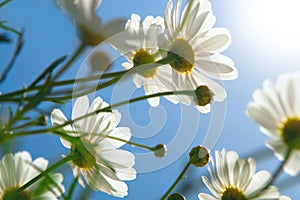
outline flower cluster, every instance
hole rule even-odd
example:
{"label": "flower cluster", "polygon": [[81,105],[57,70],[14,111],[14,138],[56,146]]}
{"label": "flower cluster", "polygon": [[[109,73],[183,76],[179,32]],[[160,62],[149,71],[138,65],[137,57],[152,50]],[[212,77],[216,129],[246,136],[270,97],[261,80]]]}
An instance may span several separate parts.
{"label": "flower cluster", "polygon": [[[10,110],[8,122],[0,122],[0,143],[19,136],[47,133],[59,136],[62,145],[68,149],[68,154],[62,156],[61,160],[48,168],[48,161],[43,158],[32,159],[31,155],[26,151],[4,154],[0,162],[0,200],[71,199],[77,181],[83,188],[88,187],[96,191],[101,191],[109,195],[122,198],[128,195],[128,187],[125,181],[135,180],[138,172],[135,168],[136,156],[126,148],[132,146],[150,150],[157,159],[166,157],[168,145],[160,143],[151,147],[131,141],[132,135],[130,128],[119,125],[122,115],[116,107],[146,99],[151,107],[158,107],[162,97],[175,104],[194,105],[196,109],[202,113],[210,113],[212,102],[220,102],[226,99],[227,93],[219,82],[225,80],[234,80],[239,76],[233,61],[222,53],[231,45],[231,35],[227,29],[214,27],[216,20],[209,0],[189,0],[184,7],[181,0],[168,0],[163,17],[146,16],[144,20],[137,14],[132,14],[126,24],[124,19],[117,19],[104,24],[96,12],[103,0],[57,0],[57,4],[75,25],[81,42],[80,46],[64,65],[59,68],[66,58],[66,56],[56,60],[26,88],[6,94],[0,95],[0,102],[18,103],[16,113]],[[208,176],[202,176],[202,181],[212,194],[199,193],[198,200],[290,200],[289,197],[281,195],[278,187],[274,186],[274,181],[282,170],[293,176],[300,172],[300,88],[300,73],[281,75],[275,84],[268,80],[264,82],[263,89],[256,90],[253,95],[253,102],[249,102],[246,113],[259,125],[261,131],[273,139],[265,145],[275,152],[275,156],[283,162],[273,175],[266,170],[256,171],[256,162],[253,158],[243,159],[234,151],[215,151],[214,158],[206,147],[199,145],[191,149],[189,154],[190,158],[183,170],[168,191],[163,195],[162,199],[185,199],[184,195],[177,193],[170,194],[183,177],[190,166],[207,168]],[[58,79],[88,46],[96,46],[105,42],[119,52],[126,61],[122,63],[123,71],[109,72],[105,69],[108,64],[109,57],[101,53],[95,54],[92,60],[93,68],[97,68],[97,62],[102,61],[103,67],[91,73],[101,72],[101,76],[94,76],[62,81]],[[97,80],[97,91],[116,83],[121,79],[132,77],[136,88],[143,88],[145,96],[130,99],[110,105],[98,96],[90,103],[88,95],[93,92],[86,83]],[[76,97],[70,119],[67,118],[61,110],[55,107],[50,114],[52,127],[43,129],[35,128],[47,125],[44,113],[37,117],[27,114],[44,102],[61,103]],[[66,195],[62,174],[53,172],[67,162],[75,177]],[[21,32],[13,58],[17,57],[23,44]],[[66,89],[77,81],[82,84],[77,91]],[[0,22],[1,28],[15,32],[12,28],[6,27]],[[0,34],[0,42],[8,39]],[[4,1],[0,6],[3,6],[10,1]],[[64,90],[56,89],[61,86],[65,86]],[[13,65],[13,59],[8,66]]]}
{"label": "flower cluster", "polygon": [[[199,0],[191,1],[185,6],[182,14],[180,14],[182,0],[178,0],[173,10],[173,0],[170,0],[167,5],[164,18],[148,16],[143,22],[137,14],[133,14],[125,27],[125,32],[108,40],[110,44],[121,52],[126,58],[128,62],[122,63],[126,69],[139,68],[134,76],[135,85],[138,87],[144,86],[145,94],[148,95],[159,92],[186,90],[195,90],[200,86],[207,86],[210,91],[211,100],[222,101],[227,97],[224,88],[209,78],[224,80],[232,80],[237,78],[237,71],[232,60],[220,53],[228,47],[231,41],[229,32],[224,28],[213,28],[215,22],[215,18],[212,13],[210,1],[204,0]],[[180,95],[176,97],[164,96],[173,103],[181,102],[189,106],[193,101],[200,112],[207,113],[210,111],[210,101],[202,105],[192,97],[194,96]],[[157,106],[159,103],[159,97],[148,99],[150,106]]]}

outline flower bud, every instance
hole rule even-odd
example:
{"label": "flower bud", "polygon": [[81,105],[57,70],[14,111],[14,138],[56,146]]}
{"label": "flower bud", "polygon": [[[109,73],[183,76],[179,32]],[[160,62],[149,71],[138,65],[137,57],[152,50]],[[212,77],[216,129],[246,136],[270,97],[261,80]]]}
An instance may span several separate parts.
{"label": "flower bud", "polygon": [[36,125],[42,126],[46,126],[48,121],[48,117],[45,115],[40,116],[37,120],[37,124]]}
{"label": "flower bud", "polygon": [[202,167],[208,164],[210,157],[209,151],[203,146],[197,146],[193,148],[189,154],[190,156],[190,161],[194,166],[198,167]]}
{"label": "flower bud", "polygon": [[83,43],[87,45],[96,46],[105,40],[105,38],[100,34],[102,33],[95,33],[91,32],[88,28],[83,27],[79,27],[78,33],[79,31],[79,36]]}
{"label": "flower bud", "polygon": [[92,73],[95,72],[101,72],[105,71],[109,69],[111,65],[111,61],[109,57],[105,52],[98,51],[94,53],[93,53],[90,58],[90,65]]}
{"label": "flower bud", "polygon": [[171,194],[168,198],[168,200],[185,200],[186,198],[182,195],[178,193],[173,193],[175,194]]}
{"label": "flower bud", "polygon": [[196,104],[200,106],[204,106],[210,103],[212,99],[212,94],[208,87],[206,85],[202,85],[202,86],[197,87],[195,91],[195,100]]}
{"label": "flower bud", "polygon": [[153,149],[155,157],[159,158],[163,158],[166,154],[167,150],[167,148],[165,144],[159,144],[155,147],[153,148],[155,149]]}

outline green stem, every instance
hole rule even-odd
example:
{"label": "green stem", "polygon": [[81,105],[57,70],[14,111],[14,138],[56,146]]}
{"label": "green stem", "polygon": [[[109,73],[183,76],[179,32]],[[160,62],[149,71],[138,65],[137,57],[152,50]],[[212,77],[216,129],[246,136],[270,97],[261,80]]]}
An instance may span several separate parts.
{"label": "green stem", "polygon": [[128,76],[133,74],[138,73],[142,70],[140,69],[143,68],[143,71],[152,69],[158,67],[156,64],[161,65],[163,65],[171,63],[175,61],[176,59],[173,54],[168,56],[154,63],[152,64],[154,65],[148,64],[150,65],[142,65],[136,66],[128,70],[123,71],[109,74],[103,74],[101,77],[107,78],[116,76],[112,79],[104,83],[100,84],[95,88],[92,88],[88,90],[84,91],[80,93],[70,95],[61,97],[51,97],[50,97],[44,100],[48,101],[52,101],[52,99],[50,98],[54,98],[56,100],[61,100],[59,101],[67,100],[80,97],[88,94],[92,92],[97,91],[104,88],[114,84],[120,80],[123,76]]}
{"label": "green stem", "polygon": [[[72,79],[63,81],[52,82],[50,86],[63,86],[76,83],[82,83],[96,80],[100,79],[115,78],[102,84],[98,85],[96,89],[90,89],[78,94],[74,95],[70,95],[63,97],[57,97],[63,100],[67,100],[71,98],[79,97],[92,92],[102,89],[111,85],[118,81],[122,76],[126,74],[127,76],[136,73],[140,72],[142,66],[143,67],[145,68],[143,70],[153,69],[151,68],[158,67],[154,65],[150,65],[144,66],[145,65],[141,65],[130,69],[122,71],[103,74],[90,77],[76,79]],[[0,102],[18,102],[20,98],[12,98],[12,97],[37,90],[38,90],[44,87],[44,84],[36,86],[30,87],[5,94],[0,95]],[[171,55],[170,55],[156,62],[155,64],[159,64],[162,65],[171,63],[177,59]],[[77,55],[75,54],[79,54],[82,48],[78,48],[78,49],[72,57],[65,66],[64,68],[69,67],[67,66],[71,64],[71,61],[75,59]],[[35,95],[31,96],[27,96],[27,100],[32,99],[30,98],[35,98]],[[47,101],[48,101],[52,98],[49,97],[48,99],[43,99]],[[55,92],[58,93],[60,92]]]}
{"label": "green stem", "polygon": [[64,158],[53,165],[44,171],[42,172],[34,178],[32,179],[28,182],[22,186],[17,190],[17,192],[21,192],[36,182],[44,176],[48,174],[64,164],[72,159],[72,156],[68,156]]}
{"label": "green stem", "polygon": [[76,59],[83,51],[86,47],[86,44],[85,46],[82,42],[77,49],[75,51],[71,57],[65,65],[63,65],[61,69],[54,75],[52,80],[56,80],[61,74],[65,72]]}
{"label": "green stem", "polygon": [[[76,83],[76,84],[80,83],[84,83],[93,81],[101,79],[105,79],[110,78],[121,76],[127,72],[129,71],[127,70],[124,71],[109,73],[101,75],[97,75],[89,77],[82,78],[76,79],[72,79],[61,81],[53,82],[51,85],[56,87],[61,86],[71,85]],[[38,90],[44,87],[44,85],[36,85],[38,86],[34,86],[30,87],[20,90],[15,91],[10,93],[4,94],[0,96],[0,102],[7,101],[17,102],[20,100],[17,98],[12,99],[11,97],[12,97],[37,90]],[[52,94],[57,94],[62,93],[61,91],[59,91]],[[34,98],[34,96],[30,96],[26,98]],[[67,92],[63,92],[65,94]]]}
{"label": "green stem", "polygon": [[161,200],[165,200],[170,194],[173,190],[183,178],[186,172],[191,165],[192,163],[193,162],[189,161],[184,168],[173,184],[171,186],[163,196],[161,199]]}
{"label": "green stem", "polygon": [[9,31],[17,35],[21,35],[21,32],[20,32],[13,28],[8,26],[4,25],[4,22],[2,21],[0,21],[0,28],[5,29],[3,30]]}
{"label": "green stem", "polygon": [[[283,169],[283,168],[287,161],[291,153],[292,149],[288,149],[283,161],[280,164],[274,172],[272,176],[272,178],[269,182],[262,190],[262,191],[267,189],[269,186],[273,185],[275,181],[279,176]],[[256,197],[258,195],[260,194],[258,194],[253,197]]]}
{"label": "green stem", "polygon": [[74,123],[75,122],[91,116],[97,114],[101,112],[107,112],[111,110],[113,108],[117,107],[131,103],[137,102],[143,100],[150,98],[161,96],[176,95],[187,95],[192,96],[194,95],[194,91],[192,90],[186,90],[182,91],[177,91],[158,93],[135,98],[128,100],[123,101],[107,107],[100,109],[82,116],[66,122],[64,124],[53,127],[49,129],[43,129],[30,131],[29,133],[27,132],[22,132],[16,133],[9,135],[11,138],[14,137],[22,136],[30,134],[35,134],[49,132],[55,132],[55,130],[57,130],[63,127]]}
{"label": "green stem", "polygon": [[155,148],[144,145],[129,141],[128,141],[124,139],[118,138],[113,136],[105,135],[106,138],[108,138],[119,141],[124,142],[130,145],[135,146],[146,149],[152,151],[154,151],[154,149]]}
{"label": "green stem", "polygon": [[7,4],[8,3],[12,1],[13,0],[4,0],[4,1],[0,3],[0,8]]}
{"label": "green stem", "polygon": [[291,153],[291,151],[293,150],[289,149],[288,150],[284,158],[284,159],[277,168],[273,174],[272,179],[268,185],[269,186],[273,184],[278,177],[282,171],[284,166],[287,162]]}
{"label": "green stem", "polygon": [[72,182],[69,190],[68,195],[66,199],[68,200],[72,200],[72,196],[74,192],[76,185],[78,181],[78,177],[74,178],[74,180]]}

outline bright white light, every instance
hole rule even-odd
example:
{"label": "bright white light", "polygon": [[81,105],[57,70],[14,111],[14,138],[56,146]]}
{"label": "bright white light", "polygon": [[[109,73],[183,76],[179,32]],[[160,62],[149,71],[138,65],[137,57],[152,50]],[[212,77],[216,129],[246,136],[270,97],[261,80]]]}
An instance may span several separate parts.
{"label": "bright white light", "polygon": [[277,53],[288,55],[293,54],[297,54],[300,56],[300,1],[298,0],[239,0],[239,6],[235,7],[238,9],[241,22],[244,26],[239,28],[244,28],[251,33],[247,33],[248,40],[249,40],[259,46],[263,49],[267,48],[272,51],[277,51]]}

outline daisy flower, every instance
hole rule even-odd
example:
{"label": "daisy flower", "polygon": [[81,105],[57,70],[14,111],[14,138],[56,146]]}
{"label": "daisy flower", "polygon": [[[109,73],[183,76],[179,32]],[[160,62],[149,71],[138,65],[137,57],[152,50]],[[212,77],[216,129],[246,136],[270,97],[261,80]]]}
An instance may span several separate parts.
{"label": "daisy flower", "polygon": [[[159,17],[155,18],[151,16],[147,16],[142,23],[140,16],[136,14],[132,14],[131,19],[128,20],[125,27],[126,31],[119,36],[120,37],[115,37],[108,41],[110,44],[124,55],[127,61],[121,65],[126,69],[130,69],[140,65],[149,66],[162,58],[159,53],[158,40],[158,36],[163,33],[164,29],[164,22],[163,18]],[[143,86],[146,95],[154,94],[160,92],[174,91],[175,89],[171,81],[171,68],[167,65],[156,67],[151,67],[151,69],[147,69],[145,70],[141,67],[138,73],[133,74],[133,78],[135,85],[139,88]],[[155,107],[159,105],[160,97],[155,97],[153,98],[149,98],[148,101],[150,105]],[[174,103],[177,103],[177,97],[173,96],[167,96],[165,97]]]}
{"label": "daisy flower", "polygon": [[[166,37],[161,37],[159,40],[160,47],[166,51],[166,55],[175,57],[175,61],[170,64],[172,68],[172,78],[178,89],[183,90],[195,89],[200,85],[207,84],[210,90],[219,92],[215,93],[214,94],[216,101],[222,101],[227,97],[224,89],[216,83],[208,78],[208,77],[221,80],[231,80],[237,78],[237,71],[234,66],[234,62],[229,58],[221,54],[220,53],[226,49],[230,45],[231,41],[230,35],[227,29],[221,28],[212,28],[215,22],[215,18],[212,13],[211,8],[211,4],[206,0],[192,0],[188,2],[183,11],[180,15],[182,0],[178,0],[174,8],[173,7],[173,0],[169,0],[165,12],[165,17]],[[180,99],[181,102],[188,105],[190,104],[190,98],[185,97]]]}
{"label": "daisy flower", "polygon": [[20,192],[17,193],[17,190],[34,178],[47,168],[48,161],[43,158],[38,158],[32,161],[31,155],[28,152],[24,151],[23,152],[19,152],[14,155],[10,153],[4,155],[0,163],[0,199],[6,200],[11,199],[33,200],[44,199],[54,200],[58,198],[64,191],[64,187],[62,184],[63,176],[59,173],[50,174],[47,178],[43,178],[29,186]]}
{"label": "daisy flower", "polygon": [[266,80],[263,84],[263,89],[259,89],[254,92],[253,97],[254,101],[248,104],[247,113],[253,120],[259,124],[261,131],[273,139],[267,143],[266,146],[275,152],[275,156],[281,160],[283,160],[289,150],[291,151],[284,167],[285,172],[291,175],[296,175],[300,169],[300,91],[299,87],[300,83],[300,73],[296,73],[292,74],[286,74],[279,76],[276,84],[273,84],[270,80]]}
{"label": "daisy flower", "polygon": [[211,166],[212,167],[208,166],[208,170],[210,175],[210,181],[207,177],[203,176],[202,179],[205,184],[214,196],[203,193],[198,194],[198,198],[201,200],[269,200],[281,199],[280,194],[277,188],[273,186],[266,187],[272,178],[270,173],[266,171],[260,171],[255,173],[256,169],[256,165],[255,160],[251,158],[245,159],[240,158],[236,152],[232,151],[227,152],[224,149],[220,152],[215,150],[215,163],[211,159]]}
{"label": "daisy flower", "polygon": [[97,45],[103,41],[108,37],[122,31],[124,23],[124,19],[119,19],[111,21],[106,24],[102,25],[100,17],[97,15],[96,10],[101,5],[102,0],[57,0],[57,4],[63,11],[67,13],[77,26],[79,35],[83,42],[89,45]]}
{"label": "daisy flower", "polygon": [[[133,154],[124,150],[116,149],[127,143],[107,138],[106,136],[116,137],[126,141],[130,140],[131,134],[130,129],[125,127],[117,127],[122,115],[118,111],[114,110],[110,112],[103,112],[75,121],[72,125],[64,126],[64,129],[69,136],[79,136],[82,143],[88,151],[94,162],[92,164],[91,161],[81,154],[80,150],[77,149],[75,145],[61,138],[61,142],[65,147],[70,149],[73,156],[73,158],[70,163],[75,177],[79,177],[79,182],[84,188],[83,176],[86,183],[95,191],[99,190],[118,197],[123,197],[127,195],[128,188],[124,181],[136,179],[136,171],[132,168],[135,162],[135,158]],[[84,96],[77,99],[74,104],[72,114],[72,120],[109,106],[99,96],[94,100],[90,107],[88,97]],[[68,121],[61,110],[55,109],[51,115],[52,125],[55,126],[63,124]]]}

